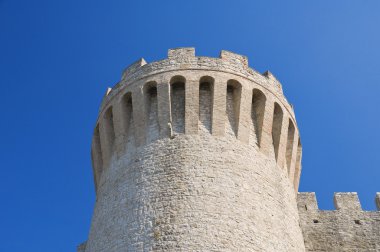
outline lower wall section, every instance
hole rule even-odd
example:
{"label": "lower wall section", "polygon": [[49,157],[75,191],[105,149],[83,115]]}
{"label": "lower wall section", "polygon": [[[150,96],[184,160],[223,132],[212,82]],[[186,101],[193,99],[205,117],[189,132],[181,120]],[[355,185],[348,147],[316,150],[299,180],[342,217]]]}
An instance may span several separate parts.
{"label": "lower wall section", "polygon": [[154,251],[221,251],[300,252],[305,251],[300,227],[294,190],[284,170],[277,166],[274,160],[265,156],[255,148],[241,142],[235,136],[215,137],[207,133],[193,136],[178,134],[172,139],[164,138],[143,146],[128,151],[119,157],[115,155],[111,158],[110,166],[105,169],[100,180],[91,228],[85,252]]}
{"label": "lower wall section", "polygon": [[316,198],[314,193],[299,193],[297,199],[300,218],[300,222],[305,242],[306,251],[380,251],[380,211],[364,211],[362,210],[356,193],[335,193],[334,200],[336,210],[319,210],[317,204]]}

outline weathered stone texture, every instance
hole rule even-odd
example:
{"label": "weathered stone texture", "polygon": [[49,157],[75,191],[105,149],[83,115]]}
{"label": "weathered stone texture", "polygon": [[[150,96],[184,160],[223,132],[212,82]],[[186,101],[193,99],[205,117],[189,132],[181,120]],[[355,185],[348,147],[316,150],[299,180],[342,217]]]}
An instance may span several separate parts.
{"label": "weathered stone texture", "polygon": [[272,160],[264,156],[256,150],[231,138],[216,139],[209,134],[202,134],[202,136],[191,136],[181,135],[172,139],[166,138],[145,146],[114,161],[102,175],[102,180],[107,181],[98,190],[97,201],[86,251],[214,251],[303,251],[302,237],[300,232],[294,194],[286,176]]}
{"label": "weathered stone texture", "polygon": [[[223,50],[218,58],[196,57],[194,48],[169,49],[168,58],[151,64],[141,59],[125,70],[121,82],[108,91],[102,102],[92,142],[92,159],[97,197],[88,241],[77,248],[79,252],[175,251],[306,251],[322,251],[357,251],[364,249],[375,252],[379,247],[379,212],[366,212],[361,210],[353,196],[349,203],[346,195],[336,195],[338,210],[331,212],[319,211],[308,194],[299,194],[297,210],[296,197],[301,171],[302,148],[293,109],[283,95],[281,85],[269,71],[262,75],[249,68],[247,57]],[[317,218],[319,223],[309,222]]]}
{"label": "weathered stone texture", "polygon": [[336,210],[319,210],[317,203],[316,198],[314,193],[298,193],[298,207],[306,250],[307,251],[348,251],[352,252],[357,251],[380,251],[380,211],[365,211],[361,209],[360,203],[356,193],[335,193],[334,200]]}
{"label": "weathered stone texture", "polygon": [[[97,193],[97,199],[87,246],[81,246],[80,251],[92,252],[103,251],[111,252],[124,251],[305,251],[299,223],[292,177],[275,161],[272,140],[272,125],[283,125],[282,121],[272,123],[273,105],[276,101],[279,109],[295,122],[294,115],[274,77],[263,76],[248,68],[248,58],[223,50],[219,59],[196,57],[193,48],[169,49],[168,59],[148,64],[141,59],[125,71],[121,82],[108,92],[103,101],[94,135],[92,155]],[[284,157],[285,147],[278,150]],[[286,141],[287,137],[283,136],[281,141]],[[258,91],[262,96],[254,96]],[[289,153],[294,158],[297,153]],[[260,145],[266,146],[262,151]]]}

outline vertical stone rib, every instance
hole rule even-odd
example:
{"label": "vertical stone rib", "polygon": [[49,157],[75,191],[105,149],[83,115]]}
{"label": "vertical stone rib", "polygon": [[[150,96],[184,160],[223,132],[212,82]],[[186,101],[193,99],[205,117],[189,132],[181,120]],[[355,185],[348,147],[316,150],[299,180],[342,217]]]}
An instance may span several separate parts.
{"label": "vertical stone rib", "polygon": [[171,103],[170,99],[169,90],[170,86],[169,84],[169,80],[161,80],[157,85],[157,94],[158,112],[158,116],[160,132],[160,138],[169,137],[170,137],[170,129],[169,124],[171,120],[170,115],[170,103]]}
{"label": "vertical stone rib", "polygon": [[294,187],[296,192],[298,192],[298,190],[300,178],[302,167],[301,161],[302,157],[302,144],[301,146],[300,138],[298,138],[297,151],[296,162],[295,166],[294,181]]}
{"label": "vertical stone rib", "polygon": [[287,173],[289,177],[290,171],[292,158],[293,152],[294,138],[295,132],[295,128],[293,123],[289,117],[288,124],[286,150],[286,154],[285,156],[286,160],[285,165],[286,163]]}
{"label": "vertical stone rib", "polygon": [[198,133],[199,107],[199,84],[198,80],[190,79],[190,75],[188,80],[187,78],[185,89],[185,133],[188,134],[196,134]]}
{"label": "vertical stone rib", "polygon": [[114,123],[115,139],[115,151],[119,157],[124,151],[125,149],[125,128],[123,123],[124,119],[123,117],[124,117],[122,106],[122,102],[117,102],[113,107],[113,119]]}
{"label": "vertical stone rib", "polygon": [[280,135],[280,139],[279,143],[278,152],[277,163],[281,168],[286,169],[286,151],[288,136],[289,119],[288,118],[286,115],[283,115],[282,126]]}
{"label": "vertical stone rib", "polygon": [[109,108],[105,113],[101,119],[100,126],[100,141],[102,156],[103,163],[103,167],[107,167],[109,163],[112,153],[114,137],[112,118],[112,108]]}
{"label": "vertical stone rib", "polygon": [[134,124],[135,139],[136,143],[137,146],[141,146],[145,144],[146,142],[146,116],[147,118],[144,99],[143,95],[142,88],[136,88],[132,93],[133,114]]}
{"label": "vertical stone rib", "polygon": [[292,184],[294,184],[295,166],[296,168],[297,155],[298,143],[299,135],[298,130],[295,130],[294,135],[293,141],[292,156],[289,169],[289,179],[290,179]]}
{"label": "vertical stone rib", "polygon": [[123,141],[122,145],[120,149],[120,153],[124,153],[126,150],[128,153],[128,148],[130,148],[135,145],[134,136],[133,112],[132,97],[132,96],[131,92],[124,93],[119,103],[120,122],[119,129],[120,133],[122,136],[122,141]]}
{"label": "vertical stone rib", "polygon": [[100,140],[99,125],[97,125],[94,132],[92,143],[91,154],[93,171],[94,175],[95,189],[97,191],[98,186],[103,168],[103,163],[101,147]]}
{"label": "vertical stone rib", "polygon": [[276,102],[274,104],[273,120],[272,129],[272,139],[274,152],[276,161],[279,166],[282,167],[282,161],[281,157],[282,151],[282,146],[283,142],[282,138],[284,130],[283,129],[283,118],[284,116],[283,111],[280,105]]}
{"label": "vertical stone rib", "polygon": [[237,138],[241,141],[245,143],[249,143],[249,138],[251,119],[251,112],[250,114],[251,107],[252,95],[250,91],[243,85],[241,89],[241,95],[239,108],[237,119],[238,117],[238,131]]}
{"label": "vertical stone rib", "polygon": [[216,79],[215,81],[214,90],[213,108],[212,119],[212,135],[217,136],[224,136],[225,132],[226,109],[226,90],[227,84],[224,80],[220,79]]}
{"label": "vertical stone rib", "polygon": [[265,103],[265,109],[263,123],[260,141],[260,151],[266,155],[270,155],[269,154],[273,148],[272,131],[274,108],[274,104],[272,100],[271,96],[267,96],[266,95],[267,99]]}

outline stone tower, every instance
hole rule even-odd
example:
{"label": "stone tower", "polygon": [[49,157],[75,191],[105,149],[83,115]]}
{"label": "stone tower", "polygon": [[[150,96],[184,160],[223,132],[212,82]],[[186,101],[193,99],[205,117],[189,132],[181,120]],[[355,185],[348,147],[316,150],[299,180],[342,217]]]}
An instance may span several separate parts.
{"label": "stone tower", "polygon": [[223,50],[219,58],[197,57],[193,48],[170,49],[166,59],[149,64],[142,58],[125,70],[119,83],[107,92],[102,102],[92,141],[92,154],[94,178],[97,197],[88,241],[79,247],[78,251],[93,252],[154,251],[305,251],[296,200],[301,169],[302,150],[293,108],[284,97],[281,85],[270,72],[261,74],[250,68],[246,57]]}

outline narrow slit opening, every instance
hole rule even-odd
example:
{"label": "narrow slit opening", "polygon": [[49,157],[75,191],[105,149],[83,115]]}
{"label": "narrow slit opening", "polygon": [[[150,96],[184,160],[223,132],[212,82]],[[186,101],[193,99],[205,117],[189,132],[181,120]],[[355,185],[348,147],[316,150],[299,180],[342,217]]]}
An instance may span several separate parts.
{"label": "narrow slit opening", "polygon": [[132,105],[132,98],[131,93],[126,93],[128,94],[125,94],[122,100],[122,109],[123,117],[122,115],[124,130],[124,134],[127,135],[128,135],[131,120],[133,115],[132,112],[133,112]]}
{"label": "narrow slit opening", "polygon": [[263,92],[257,89],[254,89],[252,93],[252,97],[251,116],[252,123],[251,132],[251,136],[252,142],[255,142],[260,148],[262,129],[264,118],[265,108],[266,98]]}
{"label": "narrow slit opening", "polygon": [[241,84],[238,82],[234,80],[229,80],[227,83],[226,105],[226,109],[228,120],[229,127],[227,127],[227,134],[232,135],[236,137],[237,136],[239,119],[240,109],[241,88]]}
{"label": "narrow slit opening", "polygon": [[147,117],[146,124],[147,138],[147,142],[151,142],[157,139],[158,139],[159,135],[158,112],[157,89],[157,83],[155,82],[150,82],[146,84],[145,85],[144,89],[145,99],[146,115]]}
{"label": "narrow slit opening", "polygon": [[170,98],[171,96],[171,112],[172,128],[173,132],[178,133],[184,133],[185,131],[185,78],[181,76],[176,76],[172,78],[171,83]]}
{"label": "narrow slit opening", "polygon": [[125,94],[122,100],[122,112],[123,116],[122,116],[124,131],[124,135],[127,141],[127,149],[133,145],[134,145],[134,130],[133,113],[133,109],[132,96],[130,92],[127,92],[129,93]]}

